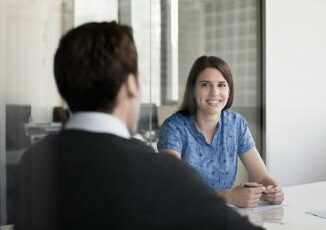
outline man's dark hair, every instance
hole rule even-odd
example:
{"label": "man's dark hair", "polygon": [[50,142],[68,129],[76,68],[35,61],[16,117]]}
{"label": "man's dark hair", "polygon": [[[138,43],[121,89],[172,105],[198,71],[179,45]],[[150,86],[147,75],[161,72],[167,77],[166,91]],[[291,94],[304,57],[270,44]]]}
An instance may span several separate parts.
{"label": "man's dark hair", "polygon": [[195,92],[195,87],[196,81],[200,73],[207,68],[214,68],[218,70],[223,76],[227,82],[229,87],[230,92],[229,93],[229,97],[226,106],[222,109],[225,110],[232,106],[234,94],[234,90],[233,79],[231,71],[229,67],[225,61],[217,57],[213,56],[202,56],[197,58],[192,67],[190,71],[188,76],[184,95],[182,103],[178,112],[179,112],[186,116],[190,115],[194,115],[196,112]]}
{"label": "man's dark hair", "polygon": [[132,33],[132,29],[128,26],[120,25],[114,22],[88,23],[80,26],[70,31],[61,38],[54,60],[54,73],[57,86],[61,95],[67,102],[72,112],[81,111],[100,111],[104,110],[111,113],[116,104],[116,98],[122,84],[127,78],[128,74],[134,74],[137,78],[137,54]]}

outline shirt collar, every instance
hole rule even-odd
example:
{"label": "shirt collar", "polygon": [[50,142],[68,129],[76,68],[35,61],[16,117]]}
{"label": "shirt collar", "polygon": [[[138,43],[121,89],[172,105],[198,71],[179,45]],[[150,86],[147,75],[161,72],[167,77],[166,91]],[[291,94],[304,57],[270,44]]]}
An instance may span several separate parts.
{"label": "shirt collar", "polygon": [[[203,134],[197,129],[196,124],[195,117],[194,115],[190,115],[187,120],[188,122],[188,126],[193,134],[195,136],[199,138],[206,143],[206,140]],[[216,126],[217,126],[216,133],[215,131],[214,137],[214,139],[219,132],[223,124],[224,111],[222,111],[220,117],[220,118]]]}
{"label": "shirt collar", "polygon": [[100,112],[77,112],[72,114],[64,128],[69,130],[74,129],[92,132],[99,133],[107,133],[116,135],[125,138],[130,139],[130,134],[126,126],[122,121],[115,117],[109,114]]}

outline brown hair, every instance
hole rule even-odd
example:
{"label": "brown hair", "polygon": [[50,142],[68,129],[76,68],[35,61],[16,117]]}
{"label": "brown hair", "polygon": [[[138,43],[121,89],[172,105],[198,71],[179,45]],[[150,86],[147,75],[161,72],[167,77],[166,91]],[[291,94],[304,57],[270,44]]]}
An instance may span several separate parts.
{"label": "brown hair", "polygon": [[229,97],[226,105],[223,110],[230,108],[233,102],[234,92],[233,78],[229,67],[225,61],[217,57],[213,56],[201,56],[195,61],[190,71],[188,76],[184,95],[182,103],[178,112],[182,113],[184,115],[191,115],[195,114],[196,110],[196,105],[194,92],[195,90],[195,86],[197,78],[201,72],[207,68],[214,68],[218,70],[223,76],[227,82],[230,90]]}
{"label": "brown hair", "polygon": [[58,89],[61,95],[66,101],[73,112],[80,111],[91,111],[104,110],[111,112],[116,104],[116,98],[121,86],[129,74],[134,74],[137,78],[137,52],[135,46],[131,28],[128,26],[120,25],[114,22],[88,23],[80,26],[70,31],[61,38],[54,60],[54,74]]}

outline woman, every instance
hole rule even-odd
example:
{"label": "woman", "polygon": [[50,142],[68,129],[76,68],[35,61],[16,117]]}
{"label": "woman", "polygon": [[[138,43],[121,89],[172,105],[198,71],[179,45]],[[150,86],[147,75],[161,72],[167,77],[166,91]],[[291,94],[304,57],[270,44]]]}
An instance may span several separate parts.
{"label": "woman", "polygon": [[[167,152],[185,161],[191,166],[198,171],[202,178],[221,196],[228,202],[240,207],[256,207],[261,199],[271,204],[280,204],[283,200],[283,193],[281,187],[270,175],[256,148],[245,118],[239,114],[228,110],[232,106],[234,92],[233,81],[231,72],[227,64],[219,58],[212,56],[201,56],[194,63],[188,77],[184,97],[180,110],[165,120],[162,126],[160,136],[158,143],[158,149],[162,152]],[[248,171],[251,182],[232,188],[236,177],[238,155]]]}

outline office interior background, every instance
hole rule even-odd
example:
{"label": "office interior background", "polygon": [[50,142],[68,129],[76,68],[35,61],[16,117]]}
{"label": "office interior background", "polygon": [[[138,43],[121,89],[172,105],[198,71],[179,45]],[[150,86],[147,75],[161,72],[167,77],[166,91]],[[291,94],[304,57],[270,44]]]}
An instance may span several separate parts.
{"label": "office interior background", "polygon": [[[7,213],[11,206],[12,184],[13,177],[20,156],[29,146],[48,134],[58,132],[67,108],[57,91],[53,75],[53,56],[61,36],[69,29],[89,21],[105,21],[114,20],[132,26],[139,57],[139,73],[142,91],[141,112],[138,131],[135,136],[155,148],[160,126],[165,118],[177,110],[181,102],[188,73],[194,60],[200,55],[213,55],[223,58],[230,66],[235,80],[235,100],[232,109],[243,114],[247,119],[258,149],[272,174],[283,186],[326,180],[326,104],[323,100],[326,96],[325,84],[326,73],[325,69],[326,37],[325,20],[326,0],[202,0],[53,0],[0,0],[0,176],[0,225],[6,223]],[[238,181],[247,181],[247,175],[240,163]]]}

